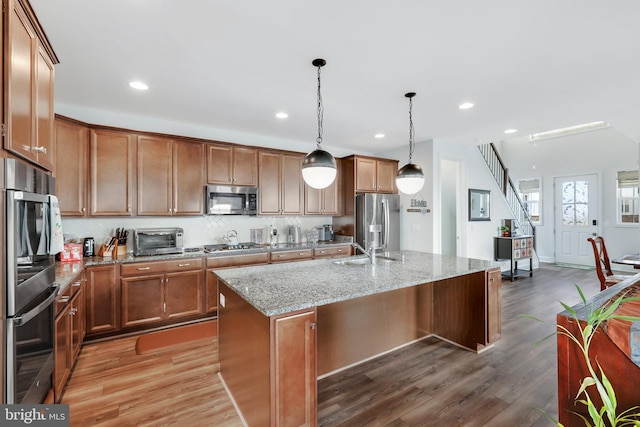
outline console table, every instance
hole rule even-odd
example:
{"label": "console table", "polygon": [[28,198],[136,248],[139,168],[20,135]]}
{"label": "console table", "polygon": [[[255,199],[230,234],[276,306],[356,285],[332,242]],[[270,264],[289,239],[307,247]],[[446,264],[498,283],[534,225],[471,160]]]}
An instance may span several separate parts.
{"label": "console table", "polygon": [[[533,270],[533,235],[521,235],[523,236],[501,237],[503,236],[494,237],[494,259],[497,261],[506,260],[510,260],[510,269],[507,277],[513,282],[517,276],[527,274],[532,278]],[[518,269],[518,262],[529,259],[529,270],[527,271]]]}

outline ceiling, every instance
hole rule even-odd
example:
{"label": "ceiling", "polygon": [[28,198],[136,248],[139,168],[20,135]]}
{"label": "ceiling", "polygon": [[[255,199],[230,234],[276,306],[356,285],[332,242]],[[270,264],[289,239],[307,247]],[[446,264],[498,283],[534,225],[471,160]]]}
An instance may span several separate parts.
{"label": "ceiling", "polygon": [[[328,60],[321,73],[324,114],[323,148],[340,152],[373,153],[409,144],[408,91],[418,92],[412,103],[416,142],[434,138],[462,144],[496,141],[602,119],[634,140],[640,138],[640,57],[638,53],[640,1],[619,0],[614,3],[597,0],[429,0],[368,1],[310,0],[30,0],[61,63],[56,68],[56,111],[95,123],[96,113],[142,118],[206,130],[208,137],[244,143],[266,138],[311,150],[317,135],[317,71],[311,60],[319,57]],[[149,91],[134,91],[127,84],[138,79],[149,85]],[[476,104],[469,110],[457,109],[463,101]],[[280,110],[290,114],[285,120],[274,118]],[[518,132],[506,138],[504,129],[517,128]],[[385,133],[384,139],[374,139],[375,133]]]}

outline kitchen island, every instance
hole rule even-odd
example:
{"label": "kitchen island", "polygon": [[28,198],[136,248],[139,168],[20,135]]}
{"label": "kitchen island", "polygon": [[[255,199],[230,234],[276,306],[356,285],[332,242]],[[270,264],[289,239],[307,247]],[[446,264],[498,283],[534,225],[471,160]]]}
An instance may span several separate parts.
{"label": "kitchen island", "polygon": [[435,336],[471,351],[483,351],[500,337],[500,269],[491,261],[406,251],[387,254],[372,266],[366,257],[354,257],[337,260],[322,260],[214,271],[218,279],[218,327],[220,374],[241,415],[249,426],[316,425],[317,379],[428,336]]}

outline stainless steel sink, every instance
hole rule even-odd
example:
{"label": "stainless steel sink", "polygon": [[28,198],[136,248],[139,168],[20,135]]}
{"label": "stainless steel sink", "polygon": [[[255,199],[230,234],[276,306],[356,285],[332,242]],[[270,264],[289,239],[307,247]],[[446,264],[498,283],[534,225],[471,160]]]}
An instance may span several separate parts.
{"label": "stainless steel sink", "polygon": [[[333,263],[338,265],[349,266],[364,265],[371,264],[371,260],[367,257],[363,258],[346,258],[334,261]],[[376,258],[376,262],[388,262],[397,261],[399,260],[391,257],[377,256]]]}

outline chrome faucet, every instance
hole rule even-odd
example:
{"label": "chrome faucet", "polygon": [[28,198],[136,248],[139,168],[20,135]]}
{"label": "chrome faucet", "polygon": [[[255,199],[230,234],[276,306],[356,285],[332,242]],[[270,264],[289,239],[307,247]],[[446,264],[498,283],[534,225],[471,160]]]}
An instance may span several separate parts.
{"label": "chrome faucet", "polygon": [[360,245],[356,242],[352,242],[352,246],[357,249],[364,253],[366,256],[370,258],[372,266],[376,264],[376,249],[373,244],[373,242],[370,246],[369,251],[366,250]]}

